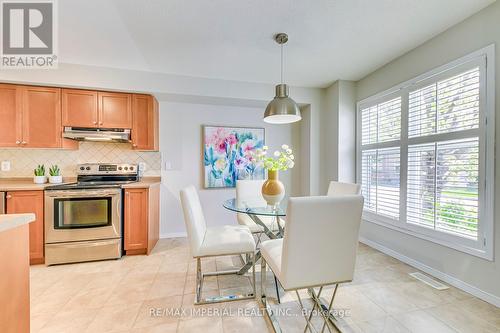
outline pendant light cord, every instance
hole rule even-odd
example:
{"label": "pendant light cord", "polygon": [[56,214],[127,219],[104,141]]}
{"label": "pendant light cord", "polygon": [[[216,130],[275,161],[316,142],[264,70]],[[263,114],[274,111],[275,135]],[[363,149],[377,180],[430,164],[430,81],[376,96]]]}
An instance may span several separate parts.
{"label": "pendant light cord", "polygon": [[284,82],[284,55],[283,48],[284,46],[282,42],[281,47],[281,84],[285,83]]}

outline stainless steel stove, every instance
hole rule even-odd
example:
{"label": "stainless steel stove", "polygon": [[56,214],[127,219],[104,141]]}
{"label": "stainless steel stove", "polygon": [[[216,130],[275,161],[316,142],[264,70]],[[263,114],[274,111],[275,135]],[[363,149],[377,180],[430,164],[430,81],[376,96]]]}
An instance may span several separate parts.
{"label": "stainless steel stove", "polygon": [[122,185],[140,180],[138,166],[133,164],[79,164],[77,168],[77,182],[46,187],[45,193],[45,249],[46,265],[107,259],[120,258],[122,251]]}
{"label": "stainless steel stove", "polygon": [[124,184],[135,182],[139,181],[139,174],[138,165],[132,164],[79,164],[77,167],[77,182],[51,186],[50,186],[45,189],[50,190],[79,189],[92,188],[117,188]]}

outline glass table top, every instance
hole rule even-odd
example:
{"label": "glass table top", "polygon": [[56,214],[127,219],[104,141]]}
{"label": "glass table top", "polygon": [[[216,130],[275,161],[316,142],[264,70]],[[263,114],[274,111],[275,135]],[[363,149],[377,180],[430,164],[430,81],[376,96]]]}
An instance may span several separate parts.
{"label": "glass table top", "polygon": [[237,212],[255,215],[268,216],[277,216],[281,217],[286,216],[287,200],[285,199],[278,205],[274,207],[266,204],[261,198],[257,198],[254,200],[243,200],[239,202],[234,198],[224,201],[223,205],[226,209]]}

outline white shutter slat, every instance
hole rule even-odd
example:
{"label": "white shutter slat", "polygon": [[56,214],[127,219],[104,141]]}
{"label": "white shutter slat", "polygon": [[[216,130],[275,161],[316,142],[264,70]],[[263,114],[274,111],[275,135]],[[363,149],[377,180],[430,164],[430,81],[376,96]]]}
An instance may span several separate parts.
{"label": "white shutter slat", "polygon": [[409,92],[409,120],[408,131],[409,137],[425,136],[430,134],[454,132],[464,130],[471,129],[479,127],[479,99],[480,95],[479,76],[479,68],[475,68],[460,74],[413,91]]}
{"label": "white shutter slat", "polygon": [[435,144],[431,144],[417,145],[408,147],[408,161],[407,184],[407,222],[413,224],[434,228],[434,219],[435,167]]}
{"label": "white shutter slat", "polygon": [[479,200],[478,195],[478,177],[479,173],[478,154],[479,143],[478,138],[469,138],[460,140],[409,146],[408,153],[407,200],[407,222],[449,233],[459,234],[471,238],[477,237],[478,215]]}
{"label": "white shutter slat", "polygon": [[478,163],[479,155],[479,138],[476,137],[452,142],[441,142],[437,144],[437,165],[436,176],[438,184],[436,192],[436,229],[460,234],[470,237],[477,238],[479,197],[478,193],[479,173],[479,167]]}
{"label": "white shutter slat", "polygon": [[377,181],[376,196],[376,213],[395,219],[399,219],[399,205],[400,165],[400,148],[398,147],[394,148],[379,149],[377,152],[377,173],[376,177]]}
{"label": "white shutter slat", "polygon": [[361,140],[363,145],[385,142],[400,139],[401,131],[401,98],[397,97],[388,101],[369,107],[365,108],[361,110],[361,129],[362,133]]}
{"label": "white shutter slat", "polygon": [[361,173],[362,193],[364,197],[364,209],[375,212],[376,210],[376,157],[377,153],[376,150],[368,150],[362,152]]}

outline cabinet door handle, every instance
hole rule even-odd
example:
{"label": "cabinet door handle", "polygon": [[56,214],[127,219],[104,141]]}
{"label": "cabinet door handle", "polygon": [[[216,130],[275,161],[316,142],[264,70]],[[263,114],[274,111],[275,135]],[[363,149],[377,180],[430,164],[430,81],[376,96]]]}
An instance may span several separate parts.
{"label": "cabinet door handle", "polygon": [[16,143],[16,144],[20,145],[18,144],[21,144],[21,141],[17,140]]}
{"label": "cabinet door handle", "polygon": [[28,143],[26,141],[22,141],[21,143],[22,145],[26,145]]}
{"label": "cabinet door handle", "polygon": [[103,125],[103,122],[99,122],[99,125]]}
{"label": "cabinet door handle", "polygon": [[13,197],[10,195],[6,195],[6,199],[10,199]]}
{"label": "cabinet door handle", "polygon": [[97,123],[97,121],[93,121],[93,124],[96,125]]}
{"label": "cabinet door handle", "polygon": [[132,144],[133,147],[137,147],[137,144]]}

